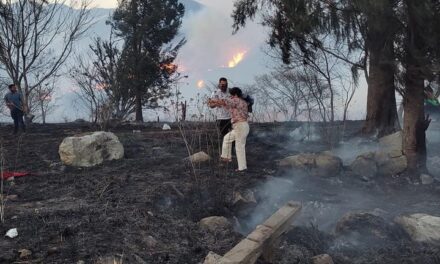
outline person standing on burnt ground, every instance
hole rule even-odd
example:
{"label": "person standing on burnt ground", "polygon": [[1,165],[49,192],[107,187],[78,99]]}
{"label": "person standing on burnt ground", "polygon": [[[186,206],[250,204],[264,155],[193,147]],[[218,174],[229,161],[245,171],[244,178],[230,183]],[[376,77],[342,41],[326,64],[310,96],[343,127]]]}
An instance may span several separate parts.
{"label": "person standing on burnt ground", "polygon": [[15,84],[11,84],[10,86],[9,84],[9,92],[5,95],[4,99],[7,106],[10,110],[12,119],[13,119],[14,123],[14,129],[13,133],[15,136],[18,132],[19,127],[21,126],[22,128],[23,133],[25,133],[26,129],[23,118],[24,114],[24,109],[23,98],[22,94],[18,91],[16,86]]}
{"label": "person standing on burnt ground", "polygon": [[231,162],[232,143],[235,142],[235,147],[238,165],[237,172],[243,172],[247,170],[246,153],[245,149],[247,137],[249,133],[248,115],[248,103],[244,100],[241,88],[235,87],[229,90],[230,97],[223,99],[210,99],[207,104],[211,107],[221,107],[229,111],[231,116],[232,130],[224,136],[222,148],[221,159],[224,162]]}
{"label": "person standing on burnt ground", "polygon": [[[219,133],[221,135],[221,139],[223,139],[226,134],[232,129],[231,118],[231,116],[228,110],[224,108],[220,107],[218,107],[215,112],[216,118],[216,126]],[[222,76],[219,80],[218,89],[212,93],[211,99],[216,100],[221,100],[229,98],[228,87],[228,82],[226,78]],[[215,106],[210,106],[211,108],[215,108]]]}

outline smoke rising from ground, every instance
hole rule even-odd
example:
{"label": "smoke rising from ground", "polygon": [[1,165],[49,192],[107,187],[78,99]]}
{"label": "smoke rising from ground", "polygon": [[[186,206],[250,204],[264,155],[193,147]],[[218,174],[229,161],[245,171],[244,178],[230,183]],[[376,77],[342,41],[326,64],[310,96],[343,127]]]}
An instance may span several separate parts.
{"label": "smoke rising from ground", "polygon": [[[331,150],[332,154],[340,157],[344,164],[344,172],[333,177],[317,177],[294,171],[280,172],[274,177],[266,174],[267,181],[253,190],[257,196],[258,204],[252,213],[240,219],[241,227],[241,232],[246,233],[252,230],[256,225],[260,224],[289,200],[300,201],[303,206],[302,212],[295,222],[296,225],[307,225],[311,223],[320,229],[329,232],[333,231],[338,220],[345,214],[350,212],[367,211],[389,220],[400,214],[409,213],[419,213],[438,214],[438,198],[408,186],[390,185],[389,183],[395,181],[405,181],[405,179],[393,178],[395,179],[377,177],[369,181],[350,174],[347,166],[359,155],[364,153],[378,150],[377,140],[354,137],[343,142],[336,148]],[[292,134],[293,129],[284,129],[285,133],[291,138],[287,141],[277,146],[285,146],[285,153],[308,153],[329,150],[317,141],[323,137],[315,130],[312,141],[305,140],[297,141],[302,135],[298,130]],[[440,161],[438,144],[434,143],[430,147],[431,153],[427,159],[435,160],[439,166]],[[260,138],[274,138],[269,131],[259,131],[254,134]],[[427,141],[436,142],[440,136],[432,135]],[[280,127],[277,131],[284,130]]]}

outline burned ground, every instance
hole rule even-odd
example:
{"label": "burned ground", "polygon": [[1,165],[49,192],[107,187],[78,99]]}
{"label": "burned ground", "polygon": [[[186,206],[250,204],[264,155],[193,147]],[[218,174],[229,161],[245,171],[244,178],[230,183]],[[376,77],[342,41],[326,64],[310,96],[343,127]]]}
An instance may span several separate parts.
{"label": "burned ground", "polygon": [[[143,126],[126,125],[111,129],[125,146],[125,158],[118,161],[110,161],[93,168],[64,167],[59,161],[58,146],[65,137],[94,130],[88,124],[67,124],[35,125],[28,134],[15,138],[9,135],[11,127],[0,127],[5,170],[30,171],[33,175],[5,182],[4,196],[15,197],[6,202],[5,222],[0,225],[0,234],[17,227],[19,235],[13,239],[0,237],[0,263],[76,263],[80,261],[96,264],[100,259],[108,257],[128,263],[200,263],[210,250],[222,255],[234,246],[259,221],[272,213],[287,200],[294,199],[303,203],[304,211],[298,220],[298,226],[285,237],[277,257],[279,263],[310,263],[310,257],[323,253],[331,253],[336,263],[440,263],[440,251],[434,247],[412,242],[406,237],[397,235],[383,247],[353,245],[336,237],[333,231],[337,221],[344,213],[358,209],[380,209],[384,211],[383,219],[389,220],[400,212],[421,212],[439,215],[439,189],[437,184],[415,186],[398,177],[366,182],[347,173],[331,179],[292,175],[277,168],[276,161],[290,155],[305,151],[312,152],[328,150],[328,142],[293,142],[289,134],[299,123],[286,124],[252,125],[247,147],[249,172],[244,175],[236,175],[233,166],[223,167],[217,162],[218,142],[211,125],[191,125],[162,132],[160,125],[150,124]],[[236,224],[236,231],[224,230],[213,233],[201,229],[198,224],[199,219],[215,215],[225,216]],[[253,189],[259,205],[250,211],[232,206],[233,192]],[[208,163],[192,165],[183,159],[188,156],[188,147],[191,152],[206,151],[214,158]],[[375,199],[354,203],[361,195],[362,190],[387,201],[379,205]],[[349,121],[345,134],[348,139],[357,132],[362,123]],[[33,255],[19,259],[19,249],[31,250]],[[274,182],[274,189],[281,184],[283,188],[274,197],[272,188],[266,187]]]}

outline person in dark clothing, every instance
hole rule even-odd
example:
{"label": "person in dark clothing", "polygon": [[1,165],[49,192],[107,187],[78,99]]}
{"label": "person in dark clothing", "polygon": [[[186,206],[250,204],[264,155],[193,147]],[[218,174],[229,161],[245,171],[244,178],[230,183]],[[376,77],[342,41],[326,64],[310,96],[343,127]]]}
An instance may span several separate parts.
{"label": "person in dark clothing", "polygon": [[14,130],[13,134],[17,134],[20,125],[22,128],[23,132],[26,132],[26,128],[23,120],[24,112],[24,107],[22,93],[18,92],[17,88],[15,84],[12,84],[8,86],[10,91],[5,95],[4,99],[8,108],[9,108],[11,112],[11,116],[14,122]]}

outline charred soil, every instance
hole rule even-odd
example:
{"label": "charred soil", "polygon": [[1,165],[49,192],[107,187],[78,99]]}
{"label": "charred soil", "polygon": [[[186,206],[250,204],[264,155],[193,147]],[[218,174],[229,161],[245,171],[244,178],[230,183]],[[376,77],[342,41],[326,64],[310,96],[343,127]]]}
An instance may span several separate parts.
{"label": "charred soil", "polygon": [[[201,263],[210,250],[223,255],[242,239],[249,213],[233,206],[234,193],[246,190],[253,190],[259,204],[264,203],[265,196],[259,192],[261,186],[275,178],[287,176],[278,170],[276,160],[305,151],[286,144],[290,139],[287,132],[300,124],[251,125],[252,130],[247,143],[248,171],[244,174],[234,173],[235,163],[224,166],[218,162],[219,142],[211,124],[192,125],[163,132],[157,124],[119,126],[110,130],[116,134],[124,146],[125,156],[123,160],[109,161],[93,168],[77,168],[61,165],[57,149],[65,137],[93,131],[92,127],[87,124],[70,123],[64,124],[34,125],[27,134],[16,137],[10,136],[11,126],[0,127],[5,171],[27,171],[32,175],[4,182],[4,197],[9,197],[5,204],[5,222],[0,224],[0,263],[104,263],[108,259],[121,263]],[[299,222],[301,226],[285,236],[278,254],[279,263],[310,263],[310,257],[323,253],[333,254],[335,263],[439,263],[439,251],[429,246],[410,242],[407,237],[397,238],[389,244],[390,250],[370,248],[366,251],[336,246],[334,235],[330,232],[325,233],[309,223],[309,218],[305,217]],[[405,180],[396,178],[382,179],[373,184],[343,174],[340,179],[345,183],[336,190],[370,188],[374,190],[380,186],[380,192],[392,197],[394,193],[407,193],[409,201],[411,193],[423,193],[430,213],[440,212],[439,207],[431,208],[440,199],[438,185],[422,186],[409,185]],[[200,228],[198,221],[207,216],[224,216],[236,225],[235,229],[210,232]],[[315,185],[311,196],[298,198],[305,204],[309,201],[335,197],[325,186],[326,179],[312,179]],[[189,151],[193,152],[204,151],[213,157],[209,162],[192,165],[185,160]],[[327,150],[325,142],[304,142],[302,146],[311,152]],[[361,122],[349,122],[346,136],[354,135],[361,127]],[[3,236],[10,228],[18,228],[18,237],[11,239]],[[265,207],[269,213],[281,204],[274,203]],[[22,249],[30,250],[31,255],[20,254]],[[415,260],[397,262],[397,258]],[[343,200],[334,199],[333,203],[343,203]]]}

